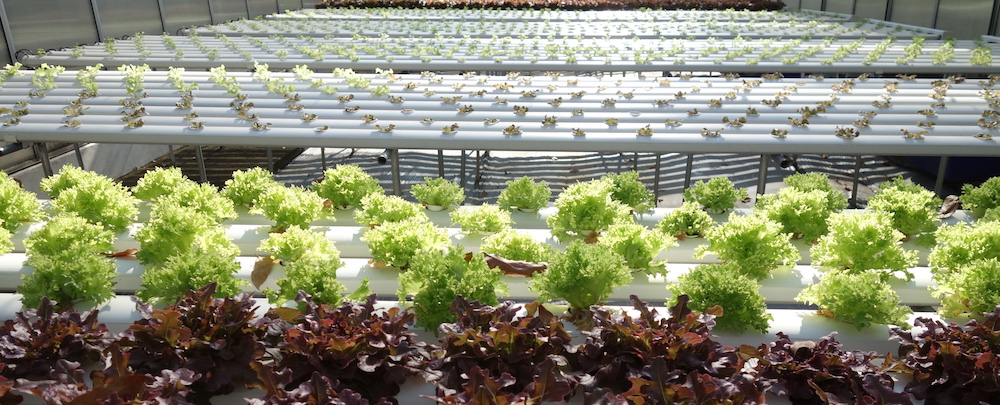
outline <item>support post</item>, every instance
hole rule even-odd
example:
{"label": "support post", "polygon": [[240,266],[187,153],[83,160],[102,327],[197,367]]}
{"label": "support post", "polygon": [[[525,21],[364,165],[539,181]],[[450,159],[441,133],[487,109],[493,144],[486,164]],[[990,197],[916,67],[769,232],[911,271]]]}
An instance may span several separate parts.
{"label": "support post", "polygon": [[7,15],[3,0],[0,0],[0,24],[2,27],[11,63],[17,62],[15,45],[13,41],[12,32],[10,28],[10,22]]}
{"label": "support post", "polygon": [[215,24],[217,23],[215,15],[215,11],[214,9],[212,0],[207,0],[207,2],[209,9],[210,18],[211,24]]}
{"label": "support post", "polygon": [[639,172],[638,171],[638,166],[639,156],[639,152],[638,154],[637,152],[633,154],[633,171]]}
{"label": "support post", "polygon": [[81,152],[79,143],[74,143],[74,152],[80,169],[85,169],[84,163]]}
{"label": "support post", "polygon": [[326,157],[325,148],[321,147],[320,150],[321,154],[321,158],[322,170],[325,172],[327,169],[327,162]]}
{"label": "support post", "polygon": [[460,183],[463,188],[466,186],[466,157],[465,150],[461,150],[460,165]]}
{"label": "support post", "polygon": [[99,41],[103,41],[105,37],[104,33],[99,14],[99,10],[97,0],[91,0],[92,10],[93,16],[95,21],[95,25]]}
{"label": "support post", "polygon": [[475,168],[475,176],[474,185],[478,187],[480,183],[481,175],[481,151],[477,149],[476,151]]}
{"label": "support post", "polygon": [[934,188],[934,192],[938,197],[944,198],[943,191],[945,177],[948,164],[949,156],[941,156],[940,159]]}
{"label": "support post", "polygon": [[402,195],[400,174],[399,155],[398,149],[389,149],[390,157],[392,177],[392,183],[393,191],[394,195],[398,196]]}
{"label": "support post", "polygon": [[267,149],[266,147],[266,155],[267,159],[268,171],[272,172],[273,173],[274,172],[274,168],[273,155],[272,148],[268,147]]}
{"label": "support post", "polygon": [[157,4],[159,12],[162,30],[164,34],[168,33],[168,25],[165,10],[163,4],[163,0],[157,0]]}
{"label": "support post", "polygon": [[662,154],[657,153],[655,159],[655,163],[654,186],[654,204],[657,204],[660,191],[660,180],[661,170],[660,170]]}
{"label": "support post", "polygon": [[858,190],[860,183],[860,172],[862,164],[862,158],[859,154],[858,156],[856,156],[851,195],[850,202],[850,208],[858,208]]}
{"label": "support post", "polygon": [[694,154],[688,154],[687,156],[685,173],[684,186],[685,190],[691,186],[693,166]]}
{"label": "support post", "polygon": [[441,179],[445,177],[444,158],[443,150],[439,149],[437,152],[438,166],[438,175]]}
{"label": "support post", "polygon": [[32,145],[36,156],[40,160],[42,167],[43,173],[45,177],[49,177],[53,175],[53,171],[50,158],[48,151],[47,145],[42,142],[37,142]]}
{"label": "support post", "polygon": [[756,194],[760,195],[765,194],[766,190],[767,175],[768,163],[770,155],[764,154],[760,156],[759,166],[757,187]]}
{"label": "support post", "polygon": [[244,0],[247,14],[247,19],[249,20],[253,18],[251,11],[249,0]]}
{"label": "support post", "polygon": [[168,145],[169,155],[171,163],[172,166],[176,167],[177,163],[173,145]]}
{"label": "support post", "polygon": [[205,162],[201,145],[196,145],[195,148],[196,157],[199,173],[201,183],[208,183],[207,172],[205,165]]}

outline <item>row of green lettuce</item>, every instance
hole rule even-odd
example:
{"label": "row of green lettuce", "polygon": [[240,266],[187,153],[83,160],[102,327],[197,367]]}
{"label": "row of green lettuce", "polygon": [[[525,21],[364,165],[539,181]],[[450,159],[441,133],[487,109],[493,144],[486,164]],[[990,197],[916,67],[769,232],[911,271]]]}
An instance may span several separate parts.
{"label": "row of green lettuce", "polygon": [[[15,404],[34,395],[49,404],[188,404],[235,403],[239,398],[252,405],[417,403],[417,392],[428,404],[534,404],[563,402],[583,396],[584,404],[761,404],[785,397],[792,404],[838,403],[912,405],[915,399],[929,405],[961,403],[995,403],[1000,393],[1000,307],[964,327],[918,317],[919,333],[893,328],[889,334],[900,342],[898,356],[843,349],[833,334],[814,341],[794,341],[782,333],[760,346],[725,347],[711,334],[721,308],[693,311],[685,295],[671,308],[653,308],[633,296],[629,312],[594,307],[589,332],[570,332],[561,318],[537,302],[521,305],[508,302],[492,307],[460,296],[449,301],[454,321],[438,326],[436,342],[421,340],[412,330],[414,313],[397,307],[379,308],[374,296],[335,307],[316,303],[304,292],[296,300],[300,309],[280,308],[260,312],[248,294],[217,299],[213,283],[161,309],[140,303],[141,317],[120,334],[113,334],[98,320],[98,312],[57,311],[49,300],[0,324],[0,404]],[[907,383],[896,389],[896,378]]]}
{"label": "row of green lettuce", "polygon": [[[938,226],[940,200],[928,190],[899,178],[881,185],[864,211],[846,211],[846,198],[821,174],[796,174],[786,178],[787,188],[760,197],[751,215],[731,214],[728,221],[716,223],[708,212],[723,212],[748,196],[725,177],[698,182],[684,193],[686,202],[651,228],[638,224],[631,213],[648,211],[656,199],[633,171],[569,185],[554,201],[556,211],[545,219],[554,237],[568,244],[560,251],[511,226],[510,209],[533,211],[549,205],[552,192],[546,183],[524,178],[510,181],[496,204],[451,211],[451,220],[467,232],[492,233],[484,238],[478,255],[452,244],[445,229],[430,222],[423,207],[396,196],[387,196],[376,180],[353,164],[330,169],[310,188],[284,186],[263,168],[237,171],[223,189],[189,180],[177,168],[150,170],[134,188],[126,188],[104,176],[68,166],[39,185],[51,198],[52,216],[24,240],[27,266],[33,269],[18,288],[26,307],[36,307],[44,296],[65,307],[82,302],[99,305],[112,297],[117,270],[113,256],[132,255],[145,266],[138,297],[150,303],[170,303],[188,291],[215,282],[219,296],[234,296],[245,282],[237,278],[239,249],[226,234],[223,223],[236,217],[235,206],[243,206],[275,223],[258,250],[270,254],[256,263],[253,279],[258,287],[278,262],[286,269],[275,288],[262,291],[275,306],[289,304],[302,289],[319,302],[335,305],[342,301],[346,288],[336,279],[336,270],[344,265],[333,242],[309,224],[332,215],[334,207],[355,207],[354,219],[366,228],[361,240],[367,243],[372,261],[400,269],[398,299],[413,302],[419,325],[430,328],[455,319],[447,307],[457,294],[494,306],[506,295],[505,272],[531,276],[528,285],[543,303],[562,299],[580,319],[589,319],[589,308],[606,300],[614,290],[631,282],[637,273],[664,274],[665,266],[654,259],[678,238],[700,236],[707,242],[696,249],[696,255],[716,255],[719,263],[700,265],[668,287],[673,297],[687,294],[698,311],[721,304],[728,314],[717,321],[721,329],[766,331],[770,319],[758,283],[778,266],[796,262],[801,254],[790,242],[795,236],[809,241],[812,264],[822,270],[822,277],[799,294],[797,300],[818,306],[823,314],[852,323],[859,329],[874,323],[904,325],[910,312],[887,283],[892,279],[912,280],[918,252],[904,248],[901,241],[910,237],[930,247],[929,259],[943,316],[986,313],[1000,302],[1000,177],[963,189],[962,205],[981,218],[977,222]],[[10,232],[25,222],[46,219],[37,199],[4,175],[0,184],[0,204],[5,206],[0,234],[0,251],[11,252]],[[413,197],[424,205],[445,207],[461,204],[466,193],[456,183],[430,178],[412,188]],[[138,251],[112,253],[114,239],[137,220],[140,200],[151,202],[150,217],[130,235],[139,243]],[[354,296],[367,296],[367,283],[363,283]]]}

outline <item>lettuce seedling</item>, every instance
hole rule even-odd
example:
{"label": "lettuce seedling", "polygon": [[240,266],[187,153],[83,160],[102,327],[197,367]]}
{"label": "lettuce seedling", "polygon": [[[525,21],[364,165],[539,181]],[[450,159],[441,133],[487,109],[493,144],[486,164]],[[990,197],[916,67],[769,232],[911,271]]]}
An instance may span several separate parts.
{"label": "lettuce seedling", "polygon": [[985,214],[986,210],[1000,206],[1000,176],[985,180],[979,187],[969,184],[963,185],[960,200],[964,209],[970,210],[976,218],[981,218]]}
{"label": "lettuce seedling", "polygon": [[33,193],[23,189],[18,182],[13,179],[9,178],[5,172],[0,171],[0,206],[5,207],[0,213],[0,227],[7,231],[14,231],[22,222],[29,221],[36,221],[42,218],[43,214],[41,210],[41,205]]}
{"label": "lettuce seedling", "polygon": [[712,214],[720,214],[735,207],[736,202],[741,201],[748,198],[745,187],[737,189],[730,179],[726,177],[718,177],[705,181],[699,180],[695,185],[685,190],[683,196],[685,201],[692,201],[698,203],[707,211]]}
{"label": "lettuce seedling", "polygon": [[263,215],[270,220],[275,221],[274,230],[284,230],[291,226],[307,227],[313,222],[319,219],[331,217],[329,209],[325,207],[324,200],[313,191],[298,187],[275,186],[270,188],[259,196],[254,202],[254,206],[250,212]]}
{"label": "lettuce seedling", "polygon": [[888,212],[891,216],[894,228],[903,233],[906,239],[917,236],[917,241],[923,244],[933,244],[933,233],[937,228],[937,214],[942,202],[934,193],[919,185],[907,182],[900,175],[890,183],[883,183],[869,200],[867,209]]}
{"label": "lettuce seedling", "polygon": [[908,307],[901,304],[898,296],[880,274],[871,272],[852,272],[848,270],[834,269],[821,274],[819,283],[812,284],[798,294],[795,300],[818,306],[820,314],[831,318],[850,323],[860,330],[873,324],[885,324],[908,328],[907,317],[913,311]]}
{"label": "lettuce seedling", "polygon": [[413,203],[407,201],[398,196],[388,196],[383,194],[375,193],[366,196],[362,198],[360,208],[355,211],[354,215],[355,221],[362,225],[376,226],[391,222],[396,222],[411,218],[416,218],[422,221],[428,221],[427,216],[419,206]]}
{"label": "lettuce seedling", "polygon": [[499,305],[498,295],[505,295],[508,291],[506,283],[502,281],[502,272],[498,269],[490,269],[486,264],[482,255],[467,255],[461,246],[449,246],[443,249],[439,248],[422,249],[415,254],[407,271],[400,274],[399,279],[400,288],[397,293],[400,301],[412,300],[417,319],[416,325],[436,333],[438,326],[444,323],[456,322],[456,315],[450,311],[453,299],[459,295],[486,305]]}
{"label": "lettuce seedling", "polygon": [[547,262],[554,251],[550,245],[537,240],[527,233],[514,229],[506,229],[484,238],[480,246],[480,251],[484,253],[494,254],[505,259],[535,263],[543,263]]}
{"label": "lettuce seedling", "polygon": [[728,221],[708,229],[704,235],[710,245],[701,245],[696,249],[695,258],[705,257],[709,252],[716,254],[722,262],[736,264],[746,275],[756,280],[767,278],[771,270],[781,264],[795,263],[800,257],[800,252],[790,243],[790,234],[782,233],[779,224],[761,215],[743,215],[731,213]]}
{"label": "lettuce seedling", "polygon": [[466,209],[456,210],[450,213],[452,223],[460,225],[462,231],[470,233],[492,233],[499,232],[510,227],[513,223],[509,211],[502,209],[497,205],[485,203],[479,206],[473,206]]}
{"label": "lettuce seedling", "polygon": [[137,296],[144,301],[155,305],[172,303],[183,297],[188,290],[198,290],[213,282],[217,284],[215,298],[221,298],[233,296],[239,293],[246,282],[235,277],[234,274],[240,270],[240,265],[235,260],[235,256],[208,252],[204,252],[197,248],[178,253],[170,257],[161,265],[146,268],[142,275],[142,289],[136,292]]}
{"label": "lettuce seedling", "polygon": [[847,206],[848,200],[842,191],[834,189],[827,175],[822,173],[811,172],[809,173],[797,173],[784,178],[784,182],[790,187],[806,192],[816,190],[822,191],[826,194],[826,198],[829,210],[834,211],[845,209]]}
{"label": "lettuce seedling", "polygon": [[639,174],[635,171],[615,174],[613,173],[605,175],[602,180],[612,183],[612,199],[621,203],[629,207],[632,211],[637,213],[646,212],[656,206],[656,197],[639,179]]}
{"label": "lettuce seedling", "polygon": [[268,252],[275,261],[288,262],[293,262],[305,259],[319,259],[335,261],[340,260],[339,251],[334,247],[334,242],[326,238],[325,234],[306,228],[292,226],[282,233],[271,233],[260,245],[260,250]]}
{"label": "lettuce seedling", "polygon": [[239,249],[226,234],[224,230],[209,216],[191,207],[186,207],[170,204],[157,204],[151,213],[151,219],[133,234],[141,249],[135,255],[140,262],[148,266],[164,264],[169,257],[194,249],[199,249],[204,252],[219,254],[225,256],[235,256],[239,254]]}
{"label": "lettuce seedling", "polygon": [[890,214],[880,211],[833,213],[828,220],[829,233],[818,240],[812,247],[810,251],[813,265],[818,267],[847,269],[851,273],[859,273],[873,271],[881,274],[882,279],[886,280],[897,272],[901,272],[906,280],[912,279],[913,275],[909,269],[917,264],[917,251],[903,249],[901,240],[904,235],[893,228]]}
{"label": "lettuce seedling", "polygon": [[424,183],[414,185],[411,189],[411,193],[415,199],[425,206],[435,206],[448,207],[460,204],[465,200],[465,195],[464,190],[456,183],[448,181],[443,178],[435,178],[425,177]]}
{"label": "lettuce seedling", "polygon": [[94,172],[81,169],[71,165],[66,165],[61,168],[59,173],[42,179],[39,184],[41,190],[47,193],[52,198],[58,198],[59,194],[64,190],[75,186],[83,182],[101,181],[100,179],[111,182],[110,178]]}
{"label": "lettuce seedling", "polygon": [[593,232],[600,232],[606,229],[615,222],[629,217],[629,208],[611,198],[612,186],[609,182],[593,180],[586,182],[579,182],[568,187],[559,195],[555,202],[557,211],[546,219],[546,224],[551,228],[551,233],[558,238],[568,236],[571,232],[581,237]]}
{"label": "lettuce seedling", "polygon": [[25,239],[27,254],[26,266],[34,268],[32,272],[21,276],[23,283],[18,289],[25,307],[37,307],[44,296],[58,303],[59,308],[69,308],[79,302],[97,305],[107,301],[115,295],[112,289],[117,273],[117,268],[113,260],[103,255],[111,250],[114,236],[111,231],[72,214],[62,214],[55,217]]}
{"label": "lettuce seedling", "polygon": [[147,201],[155,201],[161,196],[171,193],[179,187],[185,184],[196,184],[182,173],[181,169],[177,167],[166,168],[158,167],[148,171],[137,181],[136,185],[133,189],[133,193],[136,198]]}
{"label": "lettuce seedling", "polygon": [[935,281],[940,284],[948,283],[948,279],[970,264],[981,260],[1000,259],[1000,221],[980,221],[973,223],[960,222],[953,225],[945,225],[940,227],[935,234],[938,244],[931,249],[928,260]]}
{"label": "lettuce seedling", "polygon": [[677,245],[673,238],[669,238],[629,219],[616,222],[611,225],[599,239],[599,244],[606,245],[624,258],[629,268],[653,275],[660,274],[666,275],[665,261],[654,261],[661,251]]}
{"label": "lettuce seedling", "polygon": [[531,212],[548,206],[549,200],[552,194],[552,190],[544,180],[536,182],[528,176],[524,176],[514,180],[506,180],[506,188],[500,194],[497,201],[498,205],[506,209],[515,208],[522,211]]}
{"label": "lettuce seedling", "polygon": [[1000,261],[995,258],[972,261],[962,267],[942,283],[937,285],[932,295],[941,300],[940,315],[948,317],[954,317],[966,314],[981,319],[981,314],[991,312],[1000,302]]}
{"label": "lettuce seedling", "polygon": [[440,249],[450,244],[447,232],[422,218],[417,217],[395,222],[384,223],[376,228],[366,230],[361,240],[367,243],[373,260],[383,262],[401,268],[408,267],[417,252],[422,249]]}
{"label": "lettuce seedling", "polygon": [[665,214],[663,219],[656,224],[656,228],[665,235],[673,237],[679,240],[683,240],[688,236],[699,236],[703,235],[705,231],[715,224],[715,220],[696,203],[688,201],[683,203],[679,208],[672,210]]}
{"label": "lettuce seedling", "polygon": [[226,180],[225,187],[221,190],[221,194],[232,201],[236,206],[247,207],[251,207],[259,196],[272,187],[281,185],[274,178],[274,174],[267,170],[260,167],[255,167],[250,169],[234,171],[231,179]]}
{"label": "lettuce seedling", "polygon": [[539,302],[547,302],[557,299],[563,299],[569,304],[571,312],[577,313],[577,319],[589,319],[589,308],[606,300],[615,289],[632,281],[633,277],[624,259],[607,245],[587,244],[578,240],[568,244],[565,252],[552,255],[547,270],[532,277],[529,282],[529,288],[539,294]]}
{"label": "lettuce seedling", "polygon": [[113,182],[108,178],[101,176],[84,176],[72,186],[61,190],[51,204],[54,212],[59,213],[74,213],[92,223],[103,226],[116,233],[124,232],[136,219],[138,215],[138,202],[127,188]]}
{"label": "lettuce seedling", "polygon": [[378,180],[369,175],[356,165],[342,164],[325,171],[323,179],[313,184],[312,188],[320,197],[330,200],[334,206],[344,208],[361,206],[361,200],[366,196],[373,193],[385,194],[384,190],[379,184]]}
{"label": "lettuce seedling", "polygon": [[760,285],[754,280],[743,273],[735,264],[704,264],[696,266],[692,271],[679,277],[678,283],[669,284],[667,288],[673,296],[665,305],[676,306],[678,296],[687,295],[690,299],[689,305],[694,311],[704,312],[708,309],[717,305],[722,307],[724,313],[715,319],[717,328],[741,333],[747,330],[755,330],[766,334],[772,316],[766,312],[766,302],[759,292]]}
{"label": "lettuce seedling", "polygon": [[828,232],[827,220],[833,211],[829,207],[827,193],[821,190],[804,191],[793,187],[787,187],[774,194],[759,195],[756,208],[760,214],[780,224],[782,228],[782,232],[791,234],[795,238],[801,238],[807,241],[813,241]]}

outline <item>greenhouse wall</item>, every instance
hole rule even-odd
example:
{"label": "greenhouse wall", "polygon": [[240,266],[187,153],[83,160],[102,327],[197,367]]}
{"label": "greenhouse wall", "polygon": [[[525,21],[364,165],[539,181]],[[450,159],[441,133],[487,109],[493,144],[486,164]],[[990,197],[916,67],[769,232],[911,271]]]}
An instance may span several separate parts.
{"label": "greenhouse wall", "polygon": [[163,29],[158,5],[156,0],[97,0],[98,17],[100,21],[101,37],[111,37],[120,38],[126,35],[132,35],[138,32],[156,33]]}

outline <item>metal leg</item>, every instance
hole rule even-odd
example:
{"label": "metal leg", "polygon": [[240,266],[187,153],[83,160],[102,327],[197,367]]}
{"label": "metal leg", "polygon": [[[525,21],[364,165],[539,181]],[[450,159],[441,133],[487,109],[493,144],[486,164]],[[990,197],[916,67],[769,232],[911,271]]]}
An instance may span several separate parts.
{"label": "metal leg", "polygon": [[860,183],[860,172],[862,164],[862,158],[859,154],[856,159],[854,171],[853,182],[850,201],[850,208],[858,208],[858,190]]}
{"label": "metal leg", "polygon": [[944,199],[943,190],[945,176],[948,164],[948,156],[941,156],[940,159],[934,190],[935,194]]}
{"label": "metal leg", "polygon": [[440,178],[445,178],[444,157],[443,150],[439,149],[438,152],[438,173]]}
{"label": "metal leg", "polygon": [[81,152],[79,143],[74,143],[74,152],[80,169],[85,169],[84,163]]}
{"label": "metal leg", "polygon": [[274,171],[274,166],[272,148],[268,147],[267,149],[266,147],[266,154],[267,158],[268,170],[269,171],[273,173]]}
{"label": "metal leg", "polygon": [[465,150],[461,150],[460,167],[460,183],[463,188],[466,186],[466,157]]}
{"label": "metal leg", "polygon": [[639,155],[638,153],[634,153],[633,156],[633,171],[639,172],[638,171],[638,167]]}
{"label": "metal leg", "polygon": [[757,187],[756,194],[760,195],[765,194],[766,189],[768,162],[770,155],[765,154],[760,157],[758,177]]}
{"label": "metal leg", "polygon": [[171,164],[172,166],[176,167],[177,163],[173,145],[168,145],[169,153]]}
{"label": "metal leg", "polygon": [[685,190],[691,186],[693,166],[694,154],[688,154],[686,164],[685,174],[684,187]]}
{"label": "metal leg", "polygon": [[201,183],[208,183],[207,174],[203,152],[202,147],[198,144],[195,148],[196,158],[198,166],[200,179]]}
{"label": "metal leg", "polygon": [[475,172],[475,178],[474,185],[479,186],[481,178],[481,151],[476,149]]}
{"label": "metal leg", "polygon": [[325,148],[320,148],[321,154],[322,170],[325,172],[327,169],[327,163],[325,151]]}
{"label": "metal leg", "polygon": [[659,196],[660,186],[660,178],[661,170],[660,170],[662,154],[656,154],[655,163],[654,186],[654,201],[658,201],[657,200]]}
{"label": "metal leg", "polygon": [[392,178],[392,183],[393,191],[394,195],[398,196],[402,195],[400,175],[399,156],[398,149],[390,149],[390,155]]}
{"label": "metal leg", "polygon": [[50,158],[47,147],[45,143],[39,142],[32,145],[35,152],[35,156],[39,158],[42,166],[44,177],[51,177],[54,173],[51,164]]}

